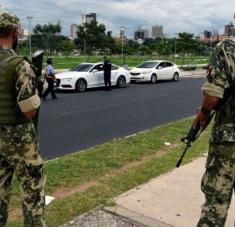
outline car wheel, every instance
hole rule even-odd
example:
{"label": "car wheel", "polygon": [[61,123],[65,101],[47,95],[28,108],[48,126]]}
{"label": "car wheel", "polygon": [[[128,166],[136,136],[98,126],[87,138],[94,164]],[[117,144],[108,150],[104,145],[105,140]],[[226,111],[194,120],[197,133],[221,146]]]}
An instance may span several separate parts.
{"label": "car wheel", "polygon": [[121,88],[122,88],[126,86],[126,78],[124,76],[120,76],[117,81],[117,86]]}
{"label": "car wheel", "polygon": [[87,86],[87,84],[85,80],[83,79],[79,79],[76,83],[76,90],[79,92],[84,92],[86,90]]}
{"label": "car wheel", "polygon": [[151,83],[153,83],[153,84],[157,82],[157,77],[154,73],[151,77],[151,81],[150,79]]}
{"label": "car wheel", "polygon": [[176,72],[175,72],[172,79],[174,81],[178,81],[179,79],[179,74]]}

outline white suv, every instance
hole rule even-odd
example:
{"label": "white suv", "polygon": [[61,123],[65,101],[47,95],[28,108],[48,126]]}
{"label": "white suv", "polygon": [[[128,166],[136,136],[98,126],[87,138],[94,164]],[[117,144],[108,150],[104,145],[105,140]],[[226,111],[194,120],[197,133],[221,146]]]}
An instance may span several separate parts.
{"label": "white suv", "polygon": [[130,74],[131,76],[130,78],[131,82],[144,81],[149,81],[152,83],[156,83],[158,79],[159,80],[169,80],[178,81],[180,76],[180,71],[178,67],[173,63],[169,61],[159,60],[154,60],[150,61],[146,61],[142,63],[136,67],[130,70]]}

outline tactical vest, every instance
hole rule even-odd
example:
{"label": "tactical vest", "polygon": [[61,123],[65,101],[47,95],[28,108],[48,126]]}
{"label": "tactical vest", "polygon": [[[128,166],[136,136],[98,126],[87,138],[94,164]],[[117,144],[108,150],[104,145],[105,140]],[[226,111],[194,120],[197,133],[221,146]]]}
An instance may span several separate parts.
{"label": "tactical vest", "polygon": [[227,142],[235,142],[235,87],[234,85],[230,88],[232,88],[229,93],[228,99],[221,106],[217,112],[214,125],[212,129],[212,142],[216,143]]}
{"label": "tactical vest", "polygon": [[22,58],[12,53],[1,53],[0,51],[0,124],[18,124],[23,123],[28,121],[24,116],[20,110],[17,104],[17,98],[15,86],[16,70],[16,68],[18,64],[22,59]]}

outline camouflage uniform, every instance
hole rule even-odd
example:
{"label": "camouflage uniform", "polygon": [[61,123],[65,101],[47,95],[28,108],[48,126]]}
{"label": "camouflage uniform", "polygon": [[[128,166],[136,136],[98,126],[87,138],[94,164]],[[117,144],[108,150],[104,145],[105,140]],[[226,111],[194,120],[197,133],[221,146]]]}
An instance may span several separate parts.
{"label": "camouflage uniform", "polygon": [[235,39],[226,39],[218,44],[211,59],[211,63],[213,68],[211,73],[208,77],[208,82],[205,83],[202,88],[205,94],[227,100],[221,106],[217,112],[212,130],[209,147],[209,151],[206,166],[206,170],[202,179],[201,189],[205,195],[205,202],[202,207],[202,211],[200,219],[197,226],[200,227],[221,227],[225,224],[227,213],[235,186],[235,85]]}
{"label": "camouflage uniform", "polygon": [[[4,116],[4,111],[7,107],[4,103],[6,100],[4,94],[4,72],[0,67],[0,226],[2,227],[6,225],[8,214],[8,208],[10,197],[11,183],[14,172],[15,173],[20,183],[20,187],[22,194],[22,207],[24,218],[24,227],[38,227],[45,226],[43,219],[45,199],[44,194],[45,177],[43,171],[43,162],[39,152],[38,138],[32,121],[26,119],[22,113],[23,112],[29,112],[39,107],[40,101],[34,85],[35,75],[29,63],[25,61],[16,55],[12,49],[0,48],[0,57],[3,59],[5,55],[17,59],[18,58],[16,66],[13,70],[15,83],[10,84],[16,92],[13,96],[15,100],[16,105],[13,111],[17,112],[16,116],[21,117],[20,123],[5,123]],[[6,13],[0,13],[0,28],[8,27],[17,28],[19,20],[16,16]],[[1,59],[0,63],[1,67],[4,63]]]}

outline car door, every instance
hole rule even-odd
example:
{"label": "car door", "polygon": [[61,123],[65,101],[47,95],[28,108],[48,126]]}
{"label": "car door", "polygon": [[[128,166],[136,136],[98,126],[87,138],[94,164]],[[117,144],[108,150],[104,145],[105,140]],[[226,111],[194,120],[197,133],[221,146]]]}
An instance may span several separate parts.
{"label": "car door", "polygon": [[112,64],[111,71],[111,83],[112,85],[116,85],[119,74],[119,67],[115,65]]}
{"label": "car door", "polygon": [[157,79],[162,80],[164,80],[166,76],[166,66],[165,62],[160,62],[156,68],[157,74]]}
{"label": "car door", "polygon": [[103,64],[99,64],[97,65],[92,69],[90,73],[91,73],[91,81],[90,85],[93,87],[105,86],[104,85],[104,75],[102,67],[103,67]]}
{"label": "car door", "polygon": [[166,79],[172,79],[174,74],[174,67],[173,63],[169,62],[166,62]]}

